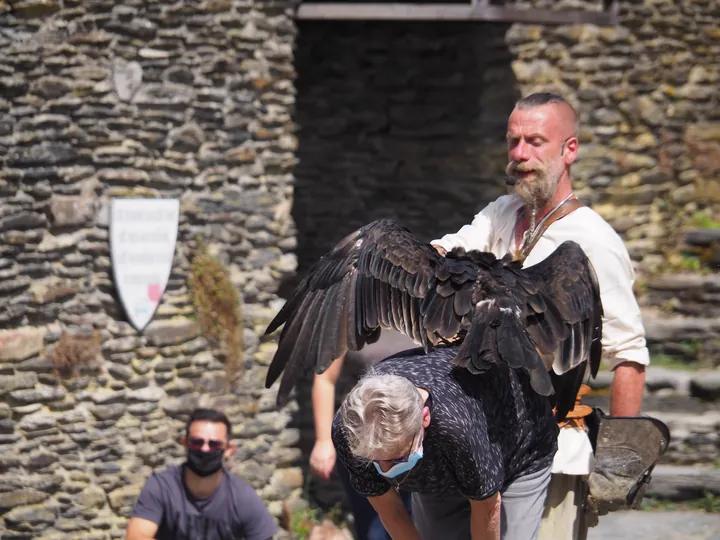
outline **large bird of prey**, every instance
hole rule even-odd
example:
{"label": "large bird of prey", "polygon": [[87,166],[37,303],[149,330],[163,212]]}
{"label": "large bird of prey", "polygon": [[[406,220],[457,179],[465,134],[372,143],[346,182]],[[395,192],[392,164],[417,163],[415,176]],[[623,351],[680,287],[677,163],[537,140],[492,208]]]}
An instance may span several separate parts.
{"label": "large bird of prey", "polygon": [[509,257],[498,259],[490,253],[457,249],[442,257],[431,245],[420,241],[407,229],[390,220],[375,220],[345,237],[314,265],[266,330],[268,335],[284,324],[275,355],[267,373],[267,389],[283,374],[276,402],[284,406],[297,380],[311,369],[320,374],[345,351],[356,351],[378,339],[381,328],[392,328],[412,338],[427,351],[440,344],[454,342],[456,365],[480,376],[496,363],[529,373],[532,388],[541,395],[549,396],[560,421],[572,407],[588,366],[594,378],[599,367],[601,354],[602,310],[597,280],[589,259],[577,243],[566,241],[542,262],[526,268]]}

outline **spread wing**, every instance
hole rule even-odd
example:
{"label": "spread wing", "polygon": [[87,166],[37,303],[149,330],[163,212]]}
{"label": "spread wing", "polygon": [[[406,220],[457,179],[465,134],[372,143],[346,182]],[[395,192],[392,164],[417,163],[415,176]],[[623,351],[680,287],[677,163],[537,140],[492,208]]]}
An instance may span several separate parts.
{"label": "spread wing", "polygon": [[575,242],[567,241],[560,245],[553,254],[541,262],[524,270],[531,283],[540,284],[533,287],[521,287],[528,293],[526,305],[527,328],[535,343],[551,376],[556,392],[554,401],[559,419],[564,419],[564,412],[572,410],[580,386],[587,371],[595,378],[600,366],[602,351],[601,339],[603,310],[597,278],[593,266],[582,248]]}
{"label": "spread wing", "polygon": [[537,265],[522,269],[520,263],[506,259],[499,261],[484,253],[472,252],[466,254],[478,264],[478,272],[483,276],[474,292],[474,310],[471,327],[457,354],[456,363],[474,373],[482,373],[493,364],[504,363],[515,369],[525,370],[529,375],[533,389],[540,394],[550,396],[558,419],[563,420],[567,412],[574,407],[576,396],[588,366],[594,378],[599,367],[601,354],[602,308],[597,280],[590,261],[577,243],[569,241],[563,243],[547,258]]}
{"label": "spread wing", "polygon": [[321,373],[337,358],[349,350],[360,350],[365,344],[377,340],[380,328],[391,328],[412,338],[427,350],[442,340],[454,337],[463,328],[469,326],[469,317],[472,312],[472,288],[477,276],[474,265],[466,260],[446,260],[429,244],[421,242],[406,229],[389,220],[377,220],[346,236],[313,267],[268,327],[265,333],[271,333],[284,324],[279,340],[277,351],[267,373],[266,384],[268,388],[283,374],[277,398],[279,406],[285,403],[291,390],[302,375],[311,370]]}

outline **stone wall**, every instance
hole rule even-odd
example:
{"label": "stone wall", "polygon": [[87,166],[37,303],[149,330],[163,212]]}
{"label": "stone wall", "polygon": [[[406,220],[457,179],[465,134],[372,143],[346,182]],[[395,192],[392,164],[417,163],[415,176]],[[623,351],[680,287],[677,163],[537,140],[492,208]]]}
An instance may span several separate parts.
{"label": "stone wall", "polygon": [[[295,146],[291,109],[294,102],[292,48],[294,39],[293,2],[282,0],[211,0],[202,2],[49,0],[41,2],[0,2],[0,327],[0,534],[3,539],[121,538],[127,514],[149,472],[184,458],[178,442],[188,410],[199,404],[222,407],[235,424],[239,450],[233,469],[253,484],[278,514],[280,501],[302,486],[302,475],[295,467],[297,432],[285,429],[290,412],[274,410],[274,391],[264,391],[264,373],[273,348],[257,338],[276,311],[277,283],[295,270],[295,239],[290,212]],[[179,233],[170,281],[155,320],[139,334],[126,321],[113,284],[108,242],[108,208],[111,197],[176,197],[182,201]],[[228,269],[242,295],[245,331],[245,373],[236,384],[228,386],[222,350],[206,341],[195,322],[187,284],[188,258],[198,236]],[[95,368],[61,378],[54,371],[51,352],[63,333],[80,336],[96,331],[102,340]]]}

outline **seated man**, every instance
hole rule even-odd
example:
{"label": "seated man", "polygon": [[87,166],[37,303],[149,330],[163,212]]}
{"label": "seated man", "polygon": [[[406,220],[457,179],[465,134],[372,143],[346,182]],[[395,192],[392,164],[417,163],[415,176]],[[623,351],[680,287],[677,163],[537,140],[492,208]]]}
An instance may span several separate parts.
{"label": "seated man", "polygon": [[[548,399],[532,390],[527,374],[499,365],[478,376],[453,366],[454,346],[434,350],[425,355],[421,348],[400,353],[383,361],[348,394],[334,420],[332,435],[338,456],[349,471],[353,487],[369,499],[392,538],[434,540],[532,540],[537,536],[557,442],[558,429]],[[412,521],[398,494],[398,488],[412,492]]]}
{"label": "seated man", "polygon": [[264,540],[271,539],[278,529],[275,521],[268,511],[264,503],[249,484],[223,468],[223,460],[229,457],[236,447],[231,441],[231,424],[223,413],[210,409],[197,409],[192,414],[186,426],[186,434],[181,443],[187,450],[187,462],[179,466],[172,466],[161,472],[154,472],[147,481],[132,512],[126,534],[126,540],[144,540],[156,538],[166,540],[223,540],[227,539]]}

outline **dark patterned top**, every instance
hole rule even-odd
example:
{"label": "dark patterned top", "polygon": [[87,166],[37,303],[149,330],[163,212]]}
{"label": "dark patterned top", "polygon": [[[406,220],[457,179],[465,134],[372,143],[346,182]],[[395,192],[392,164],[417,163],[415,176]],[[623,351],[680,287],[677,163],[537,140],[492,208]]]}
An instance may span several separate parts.
{"label": "dark patterned top", "polygon": [[526,375],[507,368],[496,367],[481,375],[472,375],[467,370],[455,367],[450,362],[454,355],[454,348],[440,348],[424,354],[421,348],[401,353],[376,364],[377,373],[400,375],[429,392],[430,424],[426,430],[423,445],[424,456],[409,472],[390,479],[379,475],[372,464],[351,454],[339,411],[333,421],[332,438],[339,457],[349,470],[353,486],[361,494],[367,497],[381,495],[399,483],[404,490],[423,493],[460,495],[469,499],[484,499],[504,489],[517,478],[543,469],[551,465],[557,446],[558,431],[548,399],[533,392]]}

